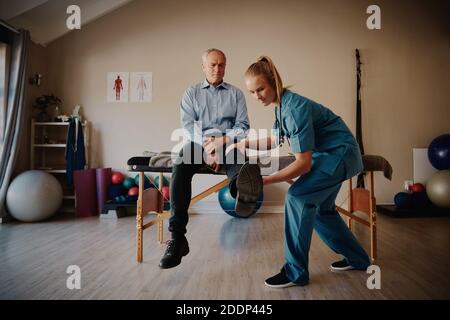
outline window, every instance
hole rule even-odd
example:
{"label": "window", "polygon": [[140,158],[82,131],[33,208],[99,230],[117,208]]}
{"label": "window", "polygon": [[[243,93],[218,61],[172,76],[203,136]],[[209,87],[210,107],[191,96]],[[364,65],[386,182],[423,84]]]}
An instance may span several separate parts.
{"label": "window", "polygon": [[3,142],[6,124],[6,118],[7,114],[6,110],[7,106],[7,96],[8,84],[9,48],[6,43],[0,43],[0,153],[3,148]]}

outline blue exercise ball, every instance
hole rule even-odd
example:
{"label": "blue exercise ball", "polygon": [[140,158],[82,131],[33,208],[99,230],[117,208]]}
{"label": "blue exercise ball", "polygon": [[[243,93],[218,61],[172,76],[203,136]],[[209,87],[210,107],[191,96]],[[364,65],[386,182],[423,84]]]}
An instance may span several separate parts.
{"label": "blue exercise ball", "polygon": [[15,178],[10,185],[7,192],[6,201],[8,211],[15,219],[25,222],[34,222],[44,220],[54,215],[61,206],[63,201],[63,191],[60,182],[52,175],[44,171],[35,170],[31,170],[22,173]]}
{"label": "blue exercise ball", "polygon": [[135,186],[136,186],[135,181],[133,178],[127,177],[126,177],[122,183],[123,186],[128,190]]}
{"label": "blue exercise ball", "polygon": [[395,195],[394,200],[395,205],[399,208],[407,208],[411,207],[412,203],[412,201],[411,194],[404,192],[400,192]]}
{"label": "blue exercise ball", "polygon": [[429,205],[430,203],[430,201],[425,190],[420,192],[415,192],[411,194],[411,206],[414,208],[423,208]]}
{"label": "blue exercise ball", "polygon": [[108,199],[115,199],[123,195],[126,195],[128,191],[123,185],[124,184],[111,184],[108,189]]}
{"label": "blue exercise ball", "polygon": [[256,206],[254,211],[251,215],[244,217],[237,214],[235,210],[236,202],[236,198],[232,197],[231,193],[230,192],[229,186],[228,185],[219,190],[218,195],[218,200],[221,207],[225,212],[231,216],[239,218],[247,218],[251,216],[257,212],[262,205],[263,201],[263,192],[261,192],[257,201]]}
{"label": "blue exercise ball", "polygon": [[[149,178],[145,175],[144,176],[144,190],[148,189],[149,188],[154,187]],[[134,182],[136,186],[139,186],[139,182],[140,178],[139,179],[139,174],[137,174],[134,179]]]}
{"label": "blue exercise ball", "polygon": [[[159,188],[159,176],[160,175],[156,176],[154,180],[154,185],[155,183],[156,188]],[[163,178],[163,186],[169,186],[169,181],[164,175]]]}
{"label": "blue exercise ball", "polygon": [[450,169],[450,134],[444,134],[435,138],[430,144],[428,150],[428,156],[429,160],[433,167],[439,170],[445,170]]}

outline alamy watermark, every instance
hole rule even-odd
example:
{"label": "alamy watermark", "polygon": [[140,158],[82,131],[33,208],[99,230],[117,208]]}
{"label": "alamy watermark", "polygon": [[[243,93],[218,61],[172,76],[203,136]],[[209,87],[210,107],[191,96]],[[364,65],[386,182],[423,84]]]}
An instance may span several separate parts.
{"label": "alamy watermark", "polygon": [[66,13],[70,15],[66,20],[66,25],[69,30],[80,29],[81,29],[81,10],[79,6],[77,5],[71,5],[67,7],[66,12]]}
{"label": "alamy watermark", "polygon": [[366,12],[367,14],[371,14],[368,18],[366,22],[367,28],[370,30],[378,29],[377,30],[381,29],[381,10],[379,6],[377,5],[371,5],[367,8]]}
{"label": "alamy watermark", "polygon": [[70,290],[79,289],[77,290],[81,289],[81,270],[79,266],[75,265],[69,265],[66,270],[66,273],[70,275],[69,276],[66,281],[66,287]]}
{"label": "alamy watermark", "polygon": [[377,265],[370,265],[365,272],[372,275],[367,278],[366,285],[369,290],[377,289],[381,289],[381,270],[379,266]]}

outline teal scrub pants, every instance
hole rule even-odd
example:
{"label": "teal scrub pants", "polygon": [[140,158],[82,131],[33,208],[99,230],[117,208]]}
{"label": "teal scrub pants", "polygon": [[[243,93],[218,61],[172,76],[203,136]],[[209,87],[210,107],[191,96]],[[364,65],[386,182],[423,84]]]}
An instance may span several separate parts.
{"label": "teal scrub pants", "polygon": [[332,174],[321,170],[321,162],[325,161],[325,156],[314,159],[311,171],[297,179],[287,192],[285,199],[285,257],[286,261],[284,268],[289,279],[296,284],[303,285],[309,283],[308,258],[313,228],[320,237],[335,253],[343,255],[349,264],[357,269],[366,270],[370,263],[368,256],[336,210],[335,201],[340,188],[346,176],[345,166],[342,159]]}

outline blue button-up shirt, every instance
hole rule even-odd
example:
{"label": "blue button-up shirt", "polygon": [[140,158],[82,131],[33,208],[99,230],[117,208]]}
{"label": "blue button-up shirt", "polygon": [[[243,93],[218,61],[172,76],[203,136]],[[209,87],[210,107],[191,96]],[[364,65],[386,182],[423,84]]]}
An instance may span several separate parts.
{"label": "blue button-up shirt", "polygon": [[215,87],[206,81],[190,87],[185,91],[181,101],[181,124],[185,130],[186,138],[189,140],[198,142],[202,141],[202,137],[211,136],[221,136],[225,134],[230,137],[233,142],[234,138],[238,141],[245,137],[249,128],[249,122],[245,98],[241,90],[228,83],[223,82]]}

